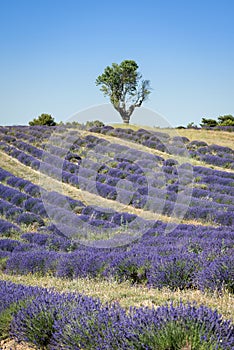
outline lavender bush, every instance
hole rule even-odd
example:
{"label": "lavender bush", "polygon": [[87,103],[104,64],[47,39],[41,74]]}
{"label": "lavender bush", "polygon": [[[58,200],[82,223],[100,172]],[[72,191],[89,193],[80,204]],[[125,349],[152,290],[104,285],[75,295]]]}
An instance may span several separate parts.
{"label": "lavender bush", "polygon": [[[2,281],[0,285],[0,292],[2,304],[0,304],[0,320],[6,319],[6,309],[9,313],[8,326],[4,328],[6,337],[9,333],[19,341],[26,341],[41,348],[54,350],[61,349],[121,349],[157,349],[162,350],[189,347],[193,349],[219,349],[232,350],[234,345],[234,330],[232,322],[224,319],[216,312],[204,306],[198,306],[194,304],[168,304],[155,308],[142,307],[138,308],[131,308],[127,311],[117,304],[103,304],[97,299],[74,293],[60,294],[52,290],[24,286]],[[18,303],[18,308],[12,307]]]}

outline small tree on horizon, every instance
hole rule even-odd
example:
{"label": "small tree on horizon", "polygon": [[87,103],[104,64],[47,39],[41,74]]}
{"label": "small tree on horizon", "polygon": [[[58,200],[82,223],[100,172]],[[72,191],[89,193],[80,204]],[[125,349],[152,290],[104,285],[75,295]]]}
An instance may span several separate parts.
{"label": "small tree on horizon", "polygon": [[207,127],[214,127],[218,125],[217,121],[214,119],[212,119],[202,118],[202,120],[200,124],[200,125],[202,128]]}
{"label": "small tree on horizon", "polygon": [[219,116],[218,118],[218,122],[220,126],[234,126],[234,117],[231,115],[222,115],[224,116]]}
{"label": "small tree on horizon", "polygon": [[109,66],[106,67],[103,74],[99,76],[96,80],[96,86],[101,85],[100,89],[104,94],[104,96],[110,96],[110,101],[115,109],[119,112],[122,118],[124,123],[129,124],[130,118],[136,107],[140,107],[142,104],[148,97],[150,93],[150,84],[149,80],[142,80],[142,75],[137,71],[138,67],[137,63],[132,60],[125,60],[119,64],[113,63],[111,67]]}
{"label": "small tree on horizon", "polygon": [[53,117],[49,114],[46,114],[45,113],[41,114],[38,118],[35,118],[31,121],[29,123],[30,126],[39,125],[55,126],[56,124],[56,123]]}
{"label": "small tree on horizon", "polygon": [[197,129],[198,128],[196,124],[193,122],[189,122],[191,123],[188,123],[186,128],[189,129]]}

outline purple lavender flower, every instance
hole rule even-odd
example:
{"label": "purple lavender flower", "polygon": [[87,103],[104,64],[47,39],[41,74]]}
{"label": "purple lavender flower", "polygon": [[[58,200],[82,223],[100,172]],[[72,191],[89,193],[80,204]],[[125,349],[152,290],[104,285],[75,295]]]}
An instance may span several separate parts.
{"label": "purple lavender flower", "polygon": [[9,234],[14,231],[20,232],[20,228],[14,224],[11,223],[7,221],[0,219],[0,234],[5,234],[3,235]]}
{"label": "purple lavender flower", "polygon": [[35,214],[31,213],[29,213],[25,212],[25,213],[19,215],[16,221],[18,224],[22,224],[29,225],[34,223],[38,223],[38,225],[43,226],[44,226],[44,222],[41,218],[41,217]]}

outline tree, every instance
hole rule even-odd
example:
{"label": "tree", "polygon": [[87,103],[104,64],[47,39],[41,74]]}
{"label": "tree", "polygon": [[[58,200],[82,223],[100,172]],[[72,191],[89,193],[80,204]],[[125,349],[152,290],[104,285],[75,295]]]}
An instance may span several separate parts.
{"label": "tree", "polygon": [[197,129],[198,128],[196,124],[193,122],[191,122],[187,124],[187,129]]}
{"label": "tree", "polygon": [[218,124],[221,126],[234,126],[234,117],[231,115],[222,115],[224,116],[219,116],[218,119]]}
{"label": "tree", "polygon": [[149,80],[142,80],[142,76],[138,71],[137,73],[138,66],[136,62],[132,60],[126,60],[119,64],[113,63],[111,67],[109,66],[106,67],[103,74],[99,76],[96,80],[96,86],[101,85],[100,89],[104,94],[104,96],[110,96],[110,101],[115,109],[119,112],[122,118],[124,123],[129,124],[130,117],[135,109],[136,107],[140,107],[145,100],[147,99],[150,92]]}
{"label": "tree", "polygon": [[53,117],[49,114],[42,114],[37,118],[35,118],[31,121],[29,123],[30,126],[39,125],[55,126],[56,124],[56,122],[55,122]]}
{"label": "tree", "polygon": [[217,122],[215,119],[211,119],[203,118],[202,119],[200,126],[203,127],[213,127],[217,126],[218,123]]}
{"label": "tree", "polygon": [[102,122],[98,120],[94,120],[96,121],[87,121],[85,126],[86,126],[87,129],[94,127],[103,127],[105,124]]}

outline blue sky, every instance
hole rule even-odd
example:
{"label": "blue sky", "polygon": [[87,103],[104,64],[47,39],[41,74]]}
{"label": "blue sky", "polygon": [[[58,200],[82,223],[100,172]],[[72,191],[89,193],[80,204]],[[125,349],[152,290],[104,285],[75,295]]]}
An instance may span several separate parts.
{"label": "blue sky", "polygon": [[[136,61],[144,78],[150,80],[153,89],[148,102],[143,106],[165,116],[171,126],[184,125],[192,121],[198,124],[202,117],[214,118],[224,114],[234,114],[234,33],[233,24],[234,0],[193,0],[189,1],[179,0],[118,1],[40,0],[0,0],[0,124],[27,124],[29,120],[43,113],[51,113],[57,121],[65,121],[75,113],[90,107],[109,102],[95,85],[95,80],[103,71],[106,66],[114,62],[119,63],[125,59],[132,59]],[[156,126],[157,122],[148,116],[142,123]],[[121,120],[116,115],[116,122]],[[131,121],[134,123],[134,114]]]}

